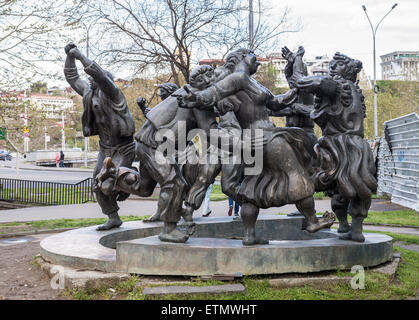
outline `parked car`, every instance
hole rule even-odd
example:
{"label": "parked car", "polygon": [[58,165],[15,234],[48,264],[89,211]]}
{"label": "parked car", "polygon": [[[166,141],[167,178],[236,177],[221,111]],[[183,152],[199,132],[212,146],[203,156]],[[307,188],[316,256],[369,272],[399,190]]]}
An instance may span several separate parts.
{"label": "parked car", "polygon": [[12,159],[12,157],[9,151],[5,150],[0,150],[0,161],[11,161]]}

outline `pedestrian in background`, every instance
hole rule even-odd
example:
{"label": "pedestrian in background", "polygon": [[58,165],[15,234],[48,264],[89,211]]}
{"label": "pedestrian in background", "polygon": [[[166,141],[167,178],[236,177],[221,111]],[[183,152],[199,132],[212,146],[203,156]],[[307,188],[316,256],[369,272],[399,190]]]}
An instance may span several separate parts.
{"label": "pedestrian in background", "polygon": [[57,152],[55,156],[56,167],[59,167],[60,165],[60,152]]}
{"label": "pedestrian in background", "polygon": [[64,164],[64,154],[62,150],[60,152],[59,167],[65,167]]}
{"label": "pedestrian in background", "polygon": [[212,192],[213,184],[211,184],[208,188],[206,192],[203,204],[202,216],[204,217],[208,217],[211,213],[213,211],[211,211],[209,206],[210,202],[210,197]]}

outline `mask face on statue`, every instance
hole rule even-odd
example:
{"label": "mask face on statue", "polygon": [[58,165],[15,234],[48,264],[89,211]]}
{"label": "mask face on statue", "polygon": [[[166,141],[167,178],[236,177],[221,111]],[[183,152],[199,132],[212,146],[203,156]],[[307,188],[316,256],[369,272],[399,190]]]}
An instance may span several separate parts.
{"label": "mask face on statue", "polygon": [[362,67],[362,62],[351,58],[338,52],[334,56],[330,63],[329,68],[329,76],[333,77],[338,76],[344,79],[353,81],[354,83],[356,80],[357,74],[361,71]]}
{"label": "mask face on statue", "polygon": [[191,85],[199,90],[203,90],[211,85],[215,80],[215,76],[213,71],[208,71],[196,77],[195,81],[192,83],[191,84]]}
{"label": "mask face on statue", "polygon": [[160,93],[158,94],[162,101],[166,99],[170,94],[168,91],[163,88],[160,88]]}
{"label": "mask face on statue", "polygon": [[337,75],[342,77],[344,78],[347,72],[347,65],[344,61],[340,60],[333,60],[330,62],[329,69],[329,73],[331,77],[333,77]]}
{"label": "mask face on statue", "polygon": [[195,88],[199,90],[203,90],[207,88],[212,84],[215,82],[215,74],[214,69],[210,66],[204,65],[206,66],[201,66],[196,69],[195,68],[191,74],[190,81],[190,85]]}

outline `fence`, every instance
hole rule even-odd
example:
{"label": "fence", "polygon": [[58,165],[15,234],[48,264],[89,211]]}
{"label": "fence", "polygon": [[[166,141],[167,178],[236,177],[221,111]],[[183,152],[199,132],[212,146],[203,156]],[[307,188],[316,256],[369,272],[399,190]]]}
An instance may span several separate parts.
{"label": "fence", "polygon": [[392,202],[411,208],[415,210],[419,211],[419,116],[414,113],[384,122],[384,136],[380,140],[380,145],[378,153],[378,194],[386,194],[390,196]]}
{"label": "fence", "polygon": [[16,179],[0,178],[0,200],[45,205],[63,205],[84,203],[90,201],[95,201],[95,197],[92,188],[93,179],[89,178],[81,181],[75,184],[51,182],[38,181],[22,180]]}

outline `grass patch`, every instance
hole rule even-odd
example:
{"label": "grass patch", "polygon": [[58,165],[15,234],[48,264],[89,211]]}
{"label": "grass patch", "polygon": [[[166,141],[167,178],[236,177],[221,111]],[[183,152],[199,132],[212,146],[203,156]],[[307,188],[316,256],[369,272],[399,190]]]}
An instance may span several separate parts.
{"label": "grass patch", "polygon": [[[351,288],[350,283],[335,284],[320,288],[306,285],[305,287],[280,289],[270,287],[268,282],[269,277],[263,278],[259,277],[245,276],[242,281],[247,290],[247,295],[239,294],[205,295],[206,294],[181,296],[172,295],[163,297],[167,300],[285,300],[384,300],[405,299],[416,296],[419,289],[419,253],[413,251],[395,247],[395,250],[401,252],[403,262],[398,269],[396,282],[390,282],[390,276],[379,273],[369,269],[365,269],[365,290],[355,290]],[[123,282],[112,288],[116,291],[111,295],[108,288],[103,288],[92,293],[88,293],[84,291],[67,291],[66,294],[75,299],[115,299],[144,300],[144,296],[142,293],[144,286],[134,286],[139,279],[138,277],[132,277],[127,281]],[[204,286],[225,284],[227,282],[213,281],[200,281],[198,277],[197,281],[186,284],[179,284],[173,283],[167,285],[181,285]],[[335,272],[339,276],[354,276],[348,270],[338,271]],[[145,285],[148,287],[154,286],[152,285]]]}
{"label": "grass patch", "polygon": [[393,224],[405,226],[419,226],[419,213],[413,210],[400,210],[396,211],[372,211],[368,212],[368,217],[363,221],[365,222],[377,224]]}
{"label": "grass patch", "polygon": [[[378,225],[396,225],[409,227],[410,226],[416,227],[419,226],[419,212],[412,210],[400,210],[396,211],[369,211],[368,216],[364,221],[364,222],[373,224]],[[322,215],[324,212],[317,212],[316,215]],[[348,221],[351,222],[352,218],[348,215]],[[277,213],[283,215],[286,213]],[[364,226],[367,228],[367,225]]]}
{"label": "grass patch", "polygon": [[212,192],[210,198],[211,201],[220,201],[227,200],[228,198],[228,196],[223,193],[221,187],[221,185],[217,184],[213,184]]}
{"label": "grass patch", "polygon": [[[75,228],[85,227],[89,226],[102,224],[106,222],[108,218],[87,218],[85,219],[62,219],[46,220],[23,222],[18,222],[0,223],[0,230],[3,233],[7,233],[8,229],[11,231],[17,227],[21,227],[28,230],[24,231],[48,230],[52,229]],[[121,216],[121,220],[125,222],[132,221],[142,220],[150,216],[135,216],[132,215],[128,216]]]}
{"label": "grass patch", "polygon": [[378,233],[387,235],[393,238],[393,242],[401,242],[407,244],[419,244],[419,236],[412,235],[406,234],[398,234],[389,232],[377,231],[368,230],[368,226],[364,226],[364,228],[363,232],[372,233]]}

